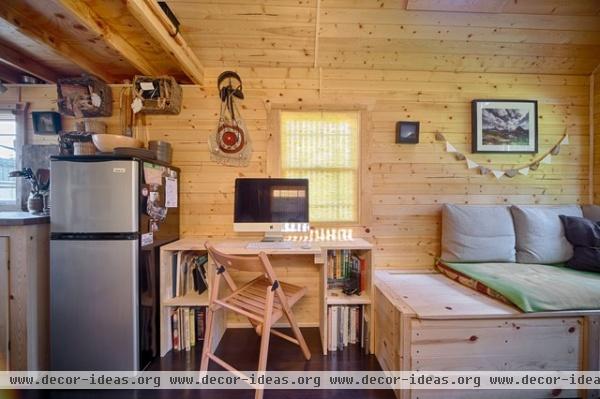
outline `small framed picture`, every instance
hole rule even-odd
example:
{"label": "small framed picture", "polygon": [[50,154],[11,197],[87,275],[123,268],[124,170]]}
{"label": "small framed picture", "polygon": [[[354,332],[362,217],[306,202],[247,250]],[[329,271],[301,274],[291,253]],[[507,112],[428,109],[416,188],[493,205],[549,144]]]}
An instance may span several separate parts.
{"label": "small framed picture", "polygon": [[32,112],[33,126],[35,134],[57,134],[62,130],[61,119],[61,115],[57,112]]}
{"label": "small framed picture", "polygon": [[538,153],[537,101],[529,100],[472,100],[472,153]]}
{"label": "small framed picture", "polygon": [[405,121],[400,121],[396,123],[396,143],[400,143],[417,144],[419,141],[419,122]]}

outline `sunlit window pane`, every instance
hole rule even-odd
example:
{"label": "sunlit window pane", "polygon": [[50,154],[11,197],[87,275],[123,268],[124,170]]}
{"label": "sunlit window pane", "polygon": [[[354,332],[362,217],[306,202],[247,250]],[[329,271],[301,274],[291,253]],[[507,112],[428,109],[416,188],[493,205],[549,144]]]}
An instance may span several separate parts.
{"label": "sunlit window pane", "polygon": [[0,122],[0,203],[14,203],[16,200],[16,180],[8,176],[10,172],[16,169],[16,154],[15,150],[16,130],[16,123],[14,118],[10,118],[3,113]]}
{"label": "sunlit window pane", "polygon": [[310,218],[312,222],[358,222],[358,142],[359,116],[358,112],[281,112],[281,171],[283,177],[298,178],[309,178],[309,185]]}

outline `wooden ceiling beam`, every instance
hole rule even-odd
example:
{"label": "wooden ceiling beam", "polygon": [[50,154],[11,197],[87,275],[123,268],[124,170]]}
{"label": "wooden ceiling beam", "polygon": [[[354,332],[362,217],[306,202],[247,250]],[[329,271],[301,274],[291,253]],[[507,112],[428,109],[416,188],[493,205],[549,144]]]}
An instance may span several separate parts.
{"label": "wooden ceiling beam", "polygon": [[55,27],[51,26],[43,21],[43,16],[36,16],[37,12],[33,10],[23,2],[17,2],[4,0],[0,2],[0,19],[2,19],[12,26],[18,31],[31,39],[52,49],[60,55],[76,64],[84,70],[103,79],[108,82],[116,82],[113,76],[101,67],[87,59],[80,51],[70,46]]}
{"label": "wooden ceiling beam", "polygon": [[101,16],[89,5],[90,1],[76,0],[57,0],[60,4],[74,15],[92,31],[98,35],[118,52],[129,62],[144,75],[162,75],[161,71],[148,62],[141,52],[130,44],[116,31],[111,27],[110,22]]}
{"label": "wooden ceiling beam", "polygon": [[154,39],[156,40],[167,53],[173,56],[185,74],[196,84],[203,84],[204,74],[201,62],[176,29],[157,3],[153,0],[126,0],[127,7],[131,13]]}
{"label": "wooden ceiling beam", "polygon": [[0,42],[0,61],[12,67],[49,83],[56,83],[59,76],[57,72],[47,67],[5,44],[5,43]]}
{"label": "wooden ceiling beam", "polygon": [[0,62],[0,80],[1,80],[7,83],[20,83],[20,76],[21,78],[19,71],[13,68],[13,67],[2,62]]}

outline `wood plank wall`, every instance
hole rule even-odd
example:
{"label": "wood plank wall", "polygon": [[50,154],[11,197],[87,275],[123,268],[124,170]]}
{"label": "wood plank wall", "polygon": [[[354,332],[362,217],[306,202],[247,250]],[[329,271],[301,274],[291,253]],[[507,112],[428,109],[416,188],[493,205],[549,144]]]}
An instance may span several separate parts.
{"label": "wood plank wall", "polygon": [[594,130],[594,174],[593,181],[594,187],[593,200],[594,204],[600,204],[600,71],[597,71],[593,76],[594,85],[593,92],[593,99],[591,100],[593,105],[593,114],[592,114]]}
{"label": "wood plank wall", "polygon": [[[466,204],[554,204],[587,202],[589,190],[589,76],[434,72],[378,70],[346,70],[295,68],[237,68],[243,79],[246,98],[241,109],[253,139],[254,154],[248,168],[228,168],[210,161],[206,137],[215,130],[219,111],[219,103],[215,86],[216,78],[223,69],[209,68],[206,72],[206,87],[184,86],[184,109],[179,116],[146,116],[149,138],[169,140],[174,146],[174,163],[182,168],[182,235],[187,236],[232,236],[232,199],[234,178],[265,176],[269,157],[266,151],[271,132],[267,128],[268,110],[274,106],[303,107],[307,109],[332,105],[365,108],[367,117],[365,134],[369,154],[362,164],[369,170],[362,187],[367,210],[355,234],[375,242],[374,264],[378,267],[429,268],[440,249],[440,206],[445,202]],[[563,148],[551,165],[544,165],[529,175],[497,180],[492,176],[481,176],[445,152],[443,144],[434,141],[435,132],[442,132],[461,151],[469,153],[471,137],[470,100],[479,98],[496,99],[537,99],[539,104],[540,152],[547,151],[568,130],[571,144]],[[22,87],[21,99],[32,103],[32,110],[56,109],[54,86]],[[394,145],[394,127],[397,120],[421,121],[421,136],[419,145]],[[471,158],[479,163],[504,168],[525,163],[532,158],[528,155],[475,155]],[[115,87],[116,114],[107,120],[110,132],[118,132],[118,87]],[[30,137],[30,141],[43,142],[48,138]]]}

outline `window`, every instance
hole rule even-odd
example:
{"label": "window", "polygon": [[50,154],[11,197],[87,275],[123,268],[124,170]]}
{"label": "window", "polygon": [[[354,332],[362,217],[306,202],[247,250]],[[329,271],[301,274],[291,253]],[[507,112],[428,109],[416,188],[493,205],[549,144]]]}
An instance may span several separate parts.
{"label": "window", "polygon": [[0,205],[7,205],[5,206],[15,205],[17,200],[16,179],[9,177],[9,173],[17,168],[16,159],[16,121],[13,112],[9,110],[0,110]]}
{"label": "window", "polygon": [[282,177],[309,179],[310,222],[358,222],[359,130],[359,112],[301,112],[281,111],[280,116],[280,141],[281,149],[280,164]]}

